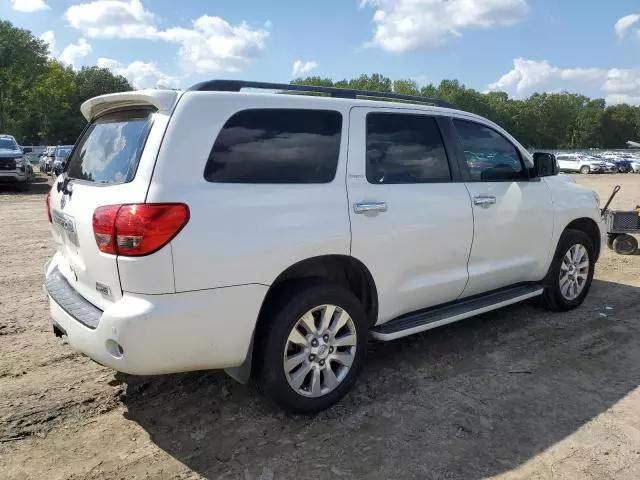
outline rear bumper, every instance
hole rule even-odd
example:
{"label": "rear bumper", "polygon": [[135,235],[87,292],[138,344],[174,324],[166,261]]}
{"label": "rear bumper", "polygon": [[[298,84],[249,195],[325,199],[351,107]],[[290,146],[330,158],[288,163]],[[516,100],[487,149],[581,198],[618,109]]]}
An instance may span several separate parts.
{"label": "rear bumper", "polygon": [[[59,292],[48,291],[45,279],[45,286],[49,299],[51,316],[55,327],[67,335],[69,343],[74,349],[87,355],[99,363],[119,371],[132,374],[161,374],[206,369],[219,369],[240,366],[246,357],[261,304],[268,287],[261,285],[248,285],[163,295],[141,295],[124,292],[123,297],[101,312],[94,328],[90,328],[88,320],[76,318],[83,314],[81,310],[75,311],[66,304]],[[56,270],[55,265],[48,264],[46,275],[47,279]]]}

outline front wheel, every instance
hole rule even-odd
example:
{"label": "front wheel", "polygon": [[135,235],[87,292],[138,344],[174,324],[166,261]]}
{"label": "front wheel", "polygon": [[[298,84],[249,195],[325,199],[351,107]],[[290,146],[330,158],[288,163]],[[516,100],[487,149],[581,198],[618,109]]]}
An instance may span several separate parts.
{"label": "front wheel", "polygon": [[580,173],[583,174],[589,174],[590,172],[590,167],[586,165],[580,168]]}
{"label": "front wheel", "polygon": [[271,312],[264,321],[268,322],[255,340],[258,354],[256,365],[256,379],[261,390],[282,409],[291,413],[302,414],[316,413],[329,407],[337,402],[352,388],[362,368],[366,347],[368,325],[364,310],[359,300],[348,290],[338,285],[323,283],[311,283],[296,290],[272,307]]}
{"label": "front wheel", "polygon": [[553,311],[565,311],[573,309],[581,305],[589,290],[592,282],[595,264],[595,251],[591,240],[587,234],[578,230],[565,230],[560,239],[545,281],[545,286],[542,298],[544,306]]}

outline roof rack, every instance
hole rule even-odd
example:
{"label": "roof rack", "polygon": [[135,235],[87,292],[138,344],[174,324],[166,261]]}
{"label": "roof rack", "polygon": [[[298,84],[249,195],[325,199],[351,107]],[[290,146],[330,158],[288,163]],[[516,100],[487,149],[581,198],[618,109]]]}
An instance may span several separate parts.
{"label": "roof rack", "polygon": [[244,88],[292,91],[324,93],[328,94],[332,97],[339,98],[355,99],[359,97],[380,98],[384,98],[392,100],[402,100],[419,103],[425,103],[447,108],[455,108],[455,106],[445,101],[439,99],[417,96],[365,90],[349,89],[332,87],[260,82],[237,80],[218,80],[220,79],[202,82],[194,85],[187,90],[190,91],[214,91],[237,92]]}

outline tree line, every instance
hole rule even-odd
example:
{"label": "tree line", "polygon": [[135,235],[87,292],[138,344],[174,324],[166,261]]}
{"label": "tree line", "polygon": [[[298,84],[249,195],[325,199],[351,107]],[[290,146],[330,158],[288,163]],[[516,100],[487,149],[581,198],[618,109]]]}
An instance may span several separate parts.
{"label": "tree line", "polygon": [[126,78],[113,74],[107,69],[95,67],[87,67],[77,70],[48,58],[48,45],[33,35],[30,31],[14,27],[10,22],[0,20],[0,132],[12,134],[21,145],[73,144],[86,122],[80,111],[80,105],[86,100],[95,96],[109,93],[132,90],[133,88]]}
{"label": "tree line", "polygon": [[[505,92],[482,93],[467,87],[456,80],[443,80],[436,86],[432,84],[420,87],[415,81],[406,79],[394,80],[377,73],[339,81],[315,76],[293,80],[294,84],[316,85],[379,91],[438,98],[453,104],[458,108],[489,118],[510,132],[526,146],[552,149],[571,148],[625,148],[627,140],[640,140],[640,107],[624,104],[607,106],[604,99],[591,99],[586,96],[567,92],[555,93],[536,93],[525,99],[510,98]],[[132,86],[124,76],[115,75],[107,69],[87,66],[77,70],[49,58],[47,44],[27,30],[14,27],[10,22],[0,20],[0,132],[13,134],[22,145],[41,145],[73,143],[85,124],[79,108],[84,101],[97,95],[132,90]]]}
{"label": "tree line", "polygon": [[323,86],[381,91],[441,99],[453,104],[457,108],[486,117],[506,129],[525,146],[553,149],[610,148],[625,148],[628,140],[640,141],[640,107],[623,104],[606,106],[604,99],[591,99],[583,95],[566,92],[556,93],[536,93],[525,99],[510,98],[506,92],[494,92],[482,93],[467,87],[456,80],[443,80],[436,86],[432,84],[420,87],[414,80],[393,80],[378,73],[370,75],[364,74],[354,79],[335,81],[317,76],[311,76],[294,80],[292,84]]}

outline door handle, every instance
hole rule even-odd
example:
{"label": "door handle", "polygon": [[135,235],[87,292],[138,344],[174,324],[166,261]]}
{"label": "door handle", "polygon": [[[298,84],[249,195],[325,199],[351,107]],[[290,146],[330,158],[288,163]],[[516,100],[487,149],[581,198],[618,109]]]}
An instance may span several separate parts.
{"label": "door handle", "polygon": [[386,202],[360,202],[353,205],[353,209],[356,214],[361,214],[369,212],[383,212],[387,211],[387,206]]}
{"label": "door handle", "polygon": [[491,205],[496,203],[496,197],[494,196],[475,196],[477,197],[473,197],[473,204],[476,205]]}

